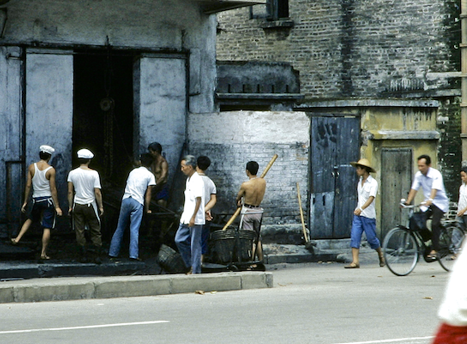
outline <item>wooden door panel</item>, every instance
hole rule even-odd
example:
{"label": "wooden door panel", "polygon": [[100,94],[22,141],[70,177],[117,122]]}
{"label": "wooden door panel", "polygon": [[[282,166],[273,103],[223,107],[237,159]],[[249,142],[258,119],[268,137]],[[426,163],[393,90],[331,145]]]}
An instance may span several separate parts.
{"label": "wooden door panel", "polygon": [[407,218],[401,218],[401,213],[398,205],[401,198],[406,198],[410,190],[412,177],[412,150],[408,148],[402,149],[383,149],[381,163],[381,193],[384,197],[381,201],[381,238],[382,240],[390,229],[401,223],[406,223]]}

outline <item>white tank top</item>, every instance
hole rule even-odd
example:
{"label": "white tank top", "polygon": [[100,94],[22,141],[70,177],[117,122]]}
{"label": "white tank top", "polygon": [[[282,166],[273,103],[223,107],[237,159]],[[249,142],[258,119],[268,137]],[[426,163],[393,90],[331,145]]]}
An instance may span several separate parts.
{"label": "white tank top", "polygon": [[39,170],[36,163],[34,163],[35,171],[34,175],[32,179],[33,193],[33,198],[51,196],[51,193],[49,181],[46,177],[46,172],[53,167],[50,166],[44,170]]}

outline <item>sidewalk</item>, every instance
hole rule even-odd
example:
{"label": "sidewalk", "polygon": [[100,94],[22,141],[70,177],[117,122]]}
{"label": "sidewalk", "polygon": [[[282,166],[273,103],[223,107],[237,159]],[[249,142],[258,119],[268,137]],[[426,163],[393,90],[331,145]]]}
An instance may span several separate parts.
{"label": "sidewalk", "polygon": [[[273,273],[268,271],[220,272],[205,273],[198,275],[170,274],[164,274],[155,259],[149,259],[143,262],[131,261],[123,259],[115,262],[105,259],[103,264],[85,263],[66,261],[53,260],[40,263],[36,260],[14,261],[6,261],[0,262],[0,303],[52,301],[157,295],[199,292],[210,292],[273,287]],[[348,262],[352,259],[350,249],[345,250],[341,248],[331,249],[320,249],[315,253],[311,253],[302,245],[276,245],[268,247],[265,251],[265,261],[268,269],[275,270],[282,265],[315,262]],[[377,262],[377,254],[372,250],[363,246],[360,252],[361,264],[373,264]]]}
{"label": "sidewalk", "polygon": [[52,301],[109,298],[124,297],[147,296],[170,294],[200,292],[198,293],[261,288],[271,288],[273,284],[273,276],[271,272],[230,272],[194,275],[175,274],[171,275],[129,276],[97,277],[78,277],[46,278],[23,280],[13,280],[0,283],[0,303]]}

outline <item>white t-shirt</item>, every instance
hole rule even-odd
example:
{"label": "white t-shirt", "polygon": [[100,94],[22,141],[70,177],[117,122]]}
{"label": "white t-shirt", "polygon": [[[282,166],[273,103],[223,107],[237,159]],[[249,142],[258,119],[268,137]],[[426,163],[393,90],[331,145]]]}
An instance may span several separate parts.
{"label": "white t-shirt", "polygon": [[191,218],[194,212],[196,205],[196,198],[201,196],[201,203],[197,213],[195,217],[195,225],[205,225],[205,215],[204,208],[205,204],[204,195],[204,183],[202,178],[196,171],[192,176],[187,179],[186,184],[184,210],[181,217],[180,222],[184,224],[189,224]]}
{"label": "white t-shirt", "polygon": [[75,192],[74,202],[78,204],[84,205],[93,203],[95,199],[95,194],[94,189],[96,188],[101,189],[101,186],[98,172],[94,170],[86,170],[81,168],[77,168],[69,172],[67,181],[73,183],[74,188]]}
{"label": "white t-shirt", "polygon": [[[459,196],[458,207],[458,211],[465,209],[467,206],[467,184],[462,183],[462,184],[459,189]],[[467,213],[466,213],[463,215],[467,215]]]}
{"label": "white t-shirt", "polygon": [[202,178],[204,183],[204,199],[205,205],[209,202],[212,194],[216,195],[216,187],[214,183],[209,177],[205,175],[201,175]]}
{"label": "white t-shirt", "polygon": [[465,249],[465,240],[463,246],[464,246],[454,265],[445,290],[444,297],[438,312],[438,315],[441,320],[451,326],[467,326],[467,253]]}
{"label": "white t-shirt", "polygon": [[[358,194],[358,204],[357,208],[361,208],[366,203],[368,199],[372,196],[376,198],[376,196],[378,189],[378,184],[376,180],[370,175],[369,175],[362,187],[362,177],[360,177],[357,188]],[[360,215],[367,218],[372,218],[370,219],[376,218],[375,203],[374,199],[367,208],[363,209]]]}
{"label": "white t-shirt", "polygon": [[449,208],[449,201],[446,195],[443,180],[441,173],[437,170],[433,168],[429,167],[427,175],[423,175],[419,170],[415,175],[414,180],[411,189],[418,190],[421,186],[424,194],[425,200],[429,199],[431,196],[431,190],[436,188],[437,192],[436,195],[432,203],[444,212],[447,212]]}
{"label": "white t-shirt", "polygon": [[149,185],[150,186],[156,185],[154,174],[149,171],[146,167],[142,166],[143,167],[136,168],[131,171],[127,180],[125,191],[124,195],[122,199],[125,199],[130,197],[134,199],[140,203],[140,204],[144,205],[144,196]]}

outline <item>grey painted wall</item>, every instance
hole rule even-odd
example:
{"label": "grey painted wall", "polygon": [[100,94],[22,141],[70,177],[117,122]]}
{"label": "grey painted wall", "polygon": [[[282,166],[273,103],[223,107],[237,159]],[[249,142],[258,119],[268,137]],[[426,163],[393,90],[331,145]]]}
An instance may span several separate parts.
{"label": "grey painted wall", "polygon": [[146,151],[149,144],[156,141],[161,144],[169,164],[169,181],[173,178],[175,170],[178,166],[178,161],[185,138],[186,126],[186,77],[185,58],[168,58],[144,57],[139,60],[135,67],[139,72],[135,73],[137,89],[135,103],[135,111],[138,122],[135,126],[136,133],[134,146],[137,150],[135,154]]}
{"label": "grey painted wall", "polygon": [[[22,142],[23,122],[22,113],[23,109],[22,98],[22,67],[24,63],[21,59],[21,49],[14,47],[0,47],[0,182],[1,180],[0,193],[0,232],[6,232],[7,207],[11,208],[10,219],[16,223],[19,222],[19,218],[21,203],[21,198],[17,195],[22,195],[23,189],[23,182],[22,165],[20,162],[22,159],[23,146]],[[12,168],[7,176],[7,165]]]}
{"label": "grey painted wall", "polygon": [[59,199],[64,210],[67,193],[66,184],[67,175],[71,168],[72,127],[73,111],[73,58],[71,54],[64,54],[56,55],[56,51],[41,51],[35,50],[27,53],[26,64],[26,165],[39,160],[39,145],[48,144],[56,149],[50,162],[57,170],[56,180]]}

